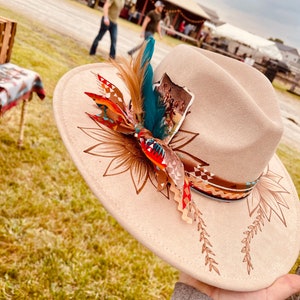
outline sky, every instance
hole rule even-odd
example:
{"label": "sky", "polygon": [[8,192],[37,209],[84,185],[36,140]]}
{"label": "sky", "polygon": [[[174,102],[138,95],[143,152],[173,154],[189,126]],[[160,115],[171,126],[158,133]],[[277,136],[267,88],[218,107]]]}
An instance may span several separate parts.
{"label": "sky", "polygon": [[281,39],[284,43],[284,44],[298,49],[300,55],[300,0],[197,0],[197,2],[215,11],[218,15],[220,20],[262,37],[267,39],[271,37]]}

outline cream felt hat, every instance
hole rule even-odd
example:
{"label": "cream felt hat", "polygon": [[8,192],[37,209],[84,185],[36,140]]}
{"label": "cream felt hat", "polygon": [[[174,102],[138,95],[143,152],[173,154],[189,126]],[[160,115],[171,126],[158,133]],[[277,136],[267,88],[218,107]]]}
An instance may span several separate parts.
{"label": "cream felt hat", "polygon": [[[278,277],[289,272],[299,255],[300,243],[300,213],[299,200],[294,186],[285,168],[275,153],[283,129],[275,93],[269,81],[259,72],[245,64],[217,54],[189,46],[181,45],[174,48],[155,70],[153,80],[157,83],[156,90],[163,112],[161,119],[154,119],[154,125],[165,126],[163,138],[159,138],[144,128],[149,110],[144,103],[144,111],[140,112],[136,110],[139,95],[132,93],[128,87],[135,79],[133,75],[126,79],[118,74],[122,69],[106,63],[84,65],[71,70],[60,79],[54,92],[54,113],[61,136],[77,167],[91,189],[105,207],[126,230],[157,255],[178,269],[201,281],[221,288],[239,291],[251,291],[269,286]],[[145,92],[143,102],[148,97]],[[137,74],[138,67],[133,70]]]}

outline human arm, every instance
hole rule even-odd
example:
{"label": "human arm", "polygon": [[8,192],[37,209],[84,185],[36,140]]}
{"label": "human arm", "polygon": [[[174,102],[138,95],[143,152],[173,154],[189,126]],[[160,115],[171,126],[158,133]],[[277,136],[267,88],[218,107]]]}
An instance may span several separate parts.
{"label": "human arm", "polygon": [[[290,296],[300,291],[300,276],[293,274],[288,274],[281,277],[276,280],[272,285],[267,288],[256,291],[250,292],[238,292],[221,289],[201,282],[193,278],[186,274],[181,273],[178,281],[195,289],[187,289],[186,293],[192,295],[190,296],[194,298],[183,297],[179,298],[175,298],[174,295],[176,296],[176,289],[174,292],[172,300],[186,299],[184,300],[192,299],[196,300],[197,299],[232,300],[251,300],[255,299],[262,300],[282,300],[286,299]],[[178,287],[183,288],[179,285]],[[197,296],[197,291],[199,292]]]}
{"label": "human arm", "polygon": [[111,2],[110,0],[106,0],[106,1],[103,7],[103,12],[104,22],[106,26],[109,26],[110,22],[108,15],[109,7],[111,6]]}
{"label": "human arm", "polygon": [[158,21],[157,27],[157,31],[159,35],[160,39],[162,39],[161,27],[161,23],[159,22]]}
{"label": "human arm", "polygon": [[143,23],[142,24],[142,28],[141,37],[144,37],[145,31],[148,24],[151,20],[151,18],[147,15],[144,19]]}

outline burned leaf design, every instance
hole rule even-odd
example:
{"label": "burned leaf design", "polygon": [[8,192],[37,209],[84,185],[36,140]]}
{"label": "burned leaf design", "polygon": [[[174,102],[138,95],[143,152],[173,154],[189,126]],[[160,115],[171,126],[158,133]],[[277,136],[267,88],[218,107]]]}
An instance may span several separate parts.
{"label": "burned leaf design", "polygon": [[215,254],[212,250],[212,245],[209,239],[209,235],[206,229],[206,225],[202,217],[202,213],[195,203],[192,200],[189,204],[189,212],[192,216],[194,220],[194,222],[197,222],[197,228],[200,235],[199,241],[202,243],[202,252],[205,256],[205,265],[208,265],[209,271],[215,271],[220,276],[220,272],[217,266],[218,264],[214,258]]}
{"label": "burned leaf design", "polygon": [[189,161],[193,161],[195,165],[208,166],[209,164],[188,152],[184,150],[184,147],[193,141],[199,134],[197,133],[192,132],[183,130],[179,130],[170,143],[170,146],[173,150],[178,156],[184,164],[185,168],[186,172],[188,167],[186,163]]}
{"label": "burned leaf design", "polygon": [[170,145],[174,150],[178,150],[182,148],[186,145],[192,142],[192,141],[200,134],[188,131],[187,131],[180,129],[177,133],[173,138],[170,143]]}
{"label": "burned leaf design", "polygon": [[280,183],[282,177],[270,171],[268,167],[263,175],[261,176],[259,181],[247,199],[248,209],[250,219],[256,213],[255,219],[254,220],[243,233],[246,237],[242,241],[243,247],[241,251],[244,254],[243,261],[247,266],[247,271],[249,275],[252,269],[254,269],[251,259],[251,241],[258,233],[262,231],[266,221],[271,222],[271,216],[276,216],[283,225],[287,226],[282,208],[290,209],[285,200],[283,195],[288,192]]}

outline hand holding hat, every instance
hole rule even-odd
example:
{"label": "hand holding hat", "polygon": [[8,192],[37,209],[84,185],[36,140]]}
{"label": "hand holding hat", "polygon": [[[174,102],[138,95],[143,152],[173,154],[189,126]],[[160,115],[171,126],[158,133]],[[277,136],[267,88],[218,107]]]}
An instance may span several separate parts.
{"label": "hand holding hat", "polygon": [[[190,295],[190,299],[197,299],[197,297],[204,300],[204,296],[206,299],[223,300],[254,300],[252,299],[266,300],[270,299],[275,300],[279,300],[286,299],[291,296],[299,292],[300,292],[300,276],[293,274],[288,274],[284,275],[279,278],[270,286],[264,289],[261,289],[257,291],[247,292],[237,292],[233,291],[225,290],[212,286],[206,284],[198,281],[183,273],[181,273],[179,279],[179,283],[175,284],[180,287],[178,287],[172,296],[172,300],[180,300],[183,298],[182,295],[186,295],[188,288]],[[184,285],[182,287],[181,282],[191,287],[188,287]],[[191,289],[192,286],[195,290]]]}

